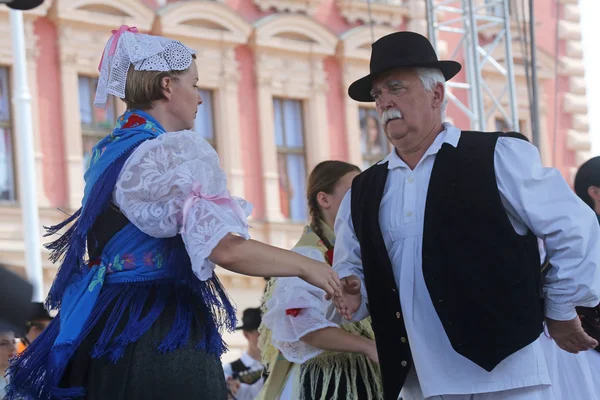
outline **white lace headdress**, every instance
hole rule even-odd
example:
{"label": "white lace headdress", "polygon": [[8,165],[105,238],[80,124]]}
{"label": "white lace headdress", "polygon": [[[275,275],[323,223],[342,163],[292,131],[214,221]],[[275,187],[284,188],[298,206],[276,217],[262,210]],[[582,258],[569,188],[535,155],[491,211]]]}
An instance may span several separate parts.
{"label": "white lace headdress", "polygon": [[123,25],[117,30],[112,30],[113,34],[106,44],[99,66],[100,74],[94,103],[95,107],[104,108],[107,100],[107,95],[111,94],[123,99],[125,95],[127,73],[131,64],[137,71],[170,71],[175,70],[179,71],[187,69],[193,61],[192,55],[196,52],[178,41],[158,36],[140,34],[136,28]]}

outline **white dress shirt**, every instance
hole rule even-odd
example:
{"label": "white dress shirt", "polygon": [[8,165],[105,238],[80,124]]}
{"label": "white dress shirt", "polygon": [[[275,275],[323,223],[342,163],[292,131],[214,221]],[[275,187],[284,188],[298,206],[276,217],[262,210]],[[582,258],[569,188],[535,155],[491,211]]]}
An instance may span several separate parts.
{"label": "white dress shirt", "polygon": [[[261,378],[253,384],[249,385],[241,382],[239,389],[234,395],[237,400],[254,400],[255,398],[261,390],[264,383],[264,378]],[[251,371],[262,370],[263,366],[260,362],[251,357],[247,352],[243,352],[240,358],[243,364]],[[231,377],[233,373],[231,364],[224,364],[223,368],[226,380]]]}
{"label": "white dress shirt", "polygon": [[[389,171],[380,208],[379,221],[395,278],[416,372],[425,398],[438,395],[487,393],[550,383],[546,362],[539,340],[529,345],[505,359],[492,371],[488,372],[453,350],[434,307],[425,283],[422,271],[422,245],[425,204],[430,177],[436,155],[444,142],[457,147],[462,132],[450,124],[444,123],[445,129],[435,140],[413,171],[392,151],[382,163],[387,161]],[[574,194],[557,170],[543,167],[537,149],[527,141],[506,137],[499,137],[495,151],[495,172],[502,202],[514,228],[520,234],[525,234],[528,228],[545,241],[552,266],[544,281],[543,292],[546,299],[546,316],[560,321],[576,317],[575,306],[595,306],[600,300],[600,229],[591,209]],[[341,278],[355,274],[362,279],[363,303],[353,318],[359,320],[368,316],[359,241],[355,235],[351,217],[351,197],[348,191],[340,207],[335,224],[336,246],[334,257],[334,268]]]}

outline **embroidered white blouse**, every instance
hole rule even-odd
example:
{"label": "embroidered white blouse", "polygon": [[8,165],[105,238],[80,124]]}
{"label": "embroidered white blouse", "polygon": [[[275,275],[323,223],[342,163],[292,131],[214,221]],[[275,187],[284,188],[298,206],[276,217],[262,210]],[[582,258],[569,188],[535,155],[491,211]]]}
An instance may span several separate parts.
{"label": "embroidered white blouse", "polygon": [[[267,311],[262,318],[263,324],[272,331],[272,343],[288,361],[301,364],[320,354],[324,351],[299,340],[305,335],[311,332],[328,327],[340,327],[336,322],[341,323],[341,317],[336,313],[332,313],[330,309],[331,302],[325,300],[325,291],[309,284],[297,277],[277,278],[271,298],[266,303]],[[320,251],[314,247],[295,247],[292,251],[320,262],[327,262]],[[297,316],[287,315],[286,310],[295,308],[302,309]]]}
{"label": "embroidered white blouse", "polygon": [[132,154],[126,162],[120,174],[113,195],[113,201],[133,224],[146,234],[158,238],[166,238],[181,234],[192,263],[192,268],[196,276],[202,281],[211,278],[215,265],[208,258],[214,248],[229,232],[249,239],[247,219],[252,210],[251,204],[240,198],[231,197],[227,189],[227,180],[225,172],[220,168],[218,154],[199,133],[189,130],[165,133],[155,139],[143,142]]}

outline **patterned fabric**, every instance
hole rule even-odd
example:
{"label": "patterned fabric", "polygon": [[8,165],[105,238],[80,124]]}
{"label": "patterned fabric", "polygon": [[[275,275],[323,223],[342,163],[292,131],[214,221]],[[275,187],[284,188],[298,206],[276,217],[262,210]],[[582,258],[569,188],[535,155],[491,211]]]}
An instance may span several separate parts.
{"label": "patterned fabric", "polygon": [[[121,359],[127,346],[135,342],[152,327],[164,311],[170,293],[175,293],[173,324],[169,332],[157,346],[158,353],[170,352],[188,345],[194,320],[202,325],[202,340],[195,346],[219,358],[226,348],[220,333],[221,327],[232,331],[235,326],[235,311],[216,276],[212,272],[199,281],[192,271],[192,263],[178,229],[172,232],[153,236],[142,230],[132,221],[116,232],[104,247],[98,259],[87,261],[86,256],[86,242],[96,220],[111,204],[117,183],[131,171],[123,169],[133,154],[142,146],[168,136],[158,122],[146,113],[137,110],[127,112],[119,118],[115,130],[96,145],[93,151],[94,157],[85,175],[86,184],[81,209],[62,223],[48,229],[49,234],[55,234],[70,224],[69,229],[48,246],[53,261],[63,260],[47,300],[48,307],[59,309],[58,315],[40,337],[29,346],[13,363],[9,372],[11,379],[7,399],[33,398],[40,399],[70,399],[85,396],[86,388],[80,387],[61,388],[59,383],[67,365],[82,341],[103,315],[108,312],[110,317],[90,354],[95,359],[106,356],[113,362]],[[191,309],[192,298],[200,307],[197,313]],[[124,328],[117,333],[116,328],[121,320],[125,321]],[[141,315],[148,301],[152,302],[150,308]],[[197,178],[208,170],[196,170]],[[157,194],[145,193],[151,198]]]}
{"label": "patterned fabric", "polygon": [[225,172],[220,168],[218,155],[208,142],[194,131],[167,132],[154,140],[146,142],[139,146],[125,164],[115,189],[114,201],[127,218],[145,233],[153,237],[172,237],[180,233],[192,262],[192,270],[201,281],[212,277],[215,266],[208,258],[212,250],[225,235],[233,233],[249,239],[247,218],[252,210],[251,204],[240,198],[231,197],[227,189],[227,180]]}
{"label": "patterned fabric", "polygon": [[195,51],[175,40],[162,37],[138,33],[137,28],[124,25],[118,30],[114,30],[106,45],[98,68],[100,73],[94,106],[104,108],[109,93],[122,99],[125,97],[125,91],[127,74],[131,65],[138,71],[184,71],[191,65]]}

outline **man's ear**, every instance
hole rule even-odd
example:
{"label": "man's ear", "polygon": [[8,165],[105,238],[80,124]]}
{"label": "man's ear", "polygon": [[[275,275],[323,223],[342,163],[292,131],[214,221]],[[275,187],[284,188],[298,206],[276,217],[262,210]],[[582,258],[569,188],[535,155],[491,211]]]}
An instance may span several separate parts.
{"label": "man's ear", "polygon": [[437,83],[434,88],[433,91],[432,105],[434,108],[438,108],[442,107],[444,101],[445,95],[445,88],[443,84],[439,83]]}
{"label": "man's ear", "polygon": [[600,187],[596,186],[591,186],[589,187],[588,188],[588,195],[596,202],[600,202]]}

